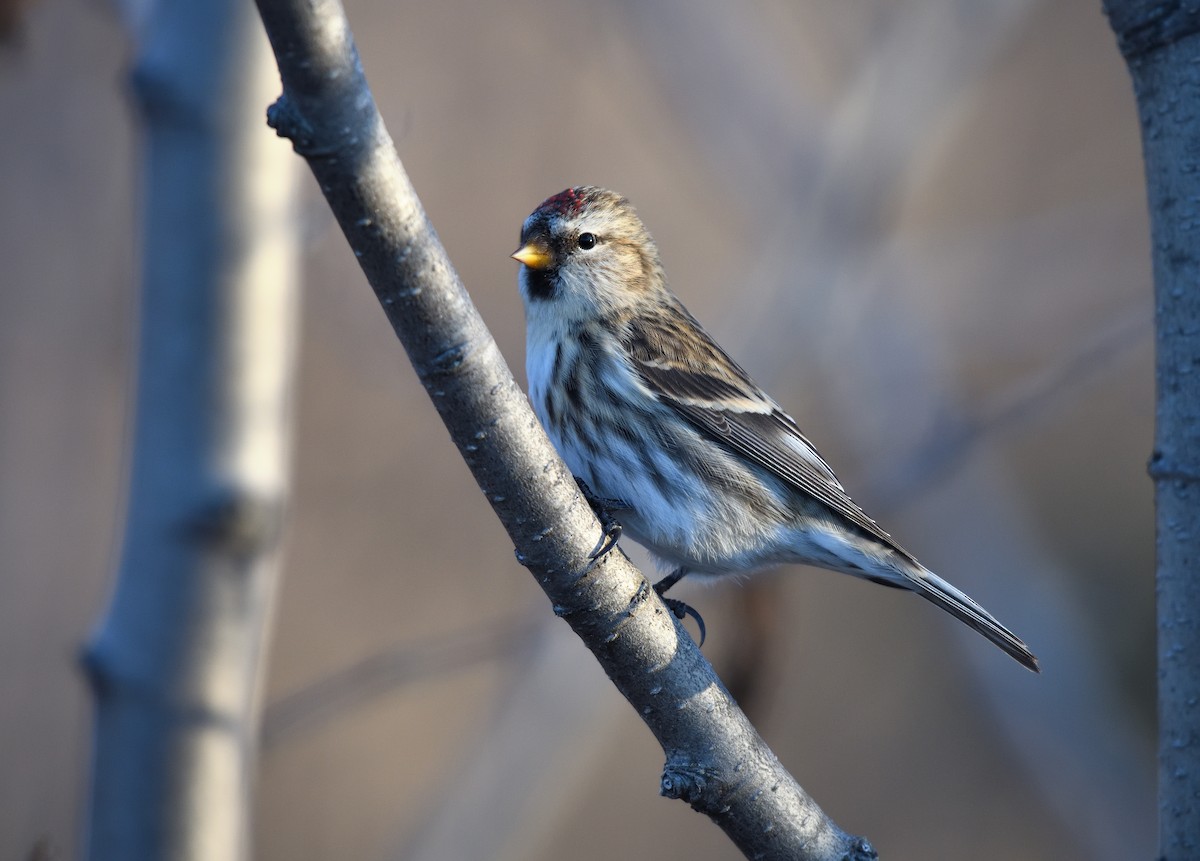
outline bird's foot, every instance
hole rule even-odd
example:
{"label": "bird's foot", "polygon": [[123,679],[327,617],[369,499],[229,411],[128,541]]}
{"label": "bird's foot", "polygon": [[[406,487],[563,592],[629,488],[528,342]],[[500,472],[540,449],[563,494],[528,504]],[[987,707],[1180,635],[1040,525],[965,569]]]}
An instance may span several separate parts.
{"label": "bird's foot", "polygon": [[589,570],[604,556],[614,549],[622,533],[622,526],[614,520],[600,521],[603,531],[596,546],[589,554]]}
{"label": "bird's foot", "polygon": [[622,525],[611,515],[610,507],[622,507],[622,503],[618,500],[607,499],[596,496],[584,481],[576,477],[576,482],[581,492],[600,522],[602,530],[601,536],[596,546],[589,554],[587,567],[585,573],[589,572],[599,561],[615,547],[622,533]]}
{"label": "bird's foot", "polygon": [[655,591],[675,617],[681,621],[690,616],[697,622],[700,636],[698,645],[702,647],[706,638],[706,627],[703,619],[697,611],[685,602],[678,599],[665,597],[664,593],[682,579],[688,572],[686,568],[678,568],[654,585]]}
{"label": "bird's foot", "polygon": [[663,597],[663,602],[676,618],[682,621],[689,616],[693,618],[697,623],[699,630],[699,637],[698,646],[702,647],[706,638],[706,627],[703,619],[699,613],[692,607],[683,601],[678,599]]}

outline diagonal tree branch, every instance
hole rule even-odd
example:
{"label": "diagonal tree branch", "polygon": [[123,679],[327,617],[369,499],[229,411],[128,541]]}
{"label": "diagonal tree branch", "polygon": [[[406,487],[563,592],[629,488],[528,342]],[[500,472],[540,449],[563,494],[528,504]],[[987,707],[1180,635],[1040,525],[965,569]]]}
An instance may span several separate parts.
{"label": "diagonal tree branch", "polygon": [[656,736],[666,755],[662,794],[684,800],[713,819],[748,856],[766,859],[863,859],[877,857],[867,841],[843,833],[785,771],[734,702],[696,646],[647,585],[645,578],[620,552],[610,553],[589,573],[588,554],[600,533],[600,526],[538,424],[428,222],[370,95],[342,7],[336,0],[259,0],[258,6],[280,66],[284,94],[268,112],[269,123],[305,157],[385,311],[453,439],[516,546],[518,558],[542,585],[556,612],[570,624]]}

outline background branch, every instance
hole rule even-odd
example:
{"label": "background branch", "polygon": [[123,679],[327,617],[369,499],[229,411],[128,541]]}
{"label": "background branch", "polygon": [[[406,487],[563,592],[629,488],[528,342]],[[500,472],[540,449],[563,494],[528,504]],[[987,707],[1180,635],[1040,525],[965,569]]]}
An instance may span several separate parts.
{"label": "background branch", "polygon": [[1158,742],[1159,861],[1182,861],[1200,854],[1200,740],[1196,704],[1200,699],[1200,533],[1200,362],[1200,268],[1195,235],[1200,199],[1200,158],[1196,149],[1200,104],[1200,13],[1190,6],[1138,0],[1105,0],[1104,6],[1132,76],[1141,127],[1153,248],[1157,398],[1155,439],[1149,469],[1155,485],[1157,551],[1156,582],[1158,625]]}
{"label": "background branch", "polygon": [[541,621],[541,616],[515,619],[445,635],[432,642],[399,646],[370,656],[272,702],[265,711],[262,723],[263,746],[268,748],[286,740],[290,735],[339,716],[343,710],[359,705],[373,696],[383,695],[400,686],[422,680],[435,679],[484,661],[509,660],[532,651]]}
{"label": "background branch", "polygon": [[271,614],[280,568],[281,532],[289,480],[293,359],[299,304],[293,205],[296,172],[278,144],[257,132],[261,104],[276,87],[268,47],[249,8],[235,1],[164,0],[125,6],[126,20],[138,49],[131,80],[143,134],[143,259],[136,409],[125,535],[115,592],[83,658],[95,699],[94,755],[87,839],[88,857],[101,861],[179,860],[230,861],[247,856],[258,743],[257,721]]}
{"label": "background branch", "polygon": [[519,560],[535,575],[559,615],[566,619],[657,737],[668,757],[661,790],[708,814],[746,854],[759,858],[866,859],[875,855],[867,842],[844,834],[783,769],[727,693],[698,649],[621,553],[608,554],[591,573],[583,573],[600,530],[595,518],[543,433],[431,229],[372,100],[340,5],[330,0],[317,4],[261,0],[259,8],[280,65],[284,94],[269,112],[270,123],[306,158],[343,231],[458,448],[516,546]]}

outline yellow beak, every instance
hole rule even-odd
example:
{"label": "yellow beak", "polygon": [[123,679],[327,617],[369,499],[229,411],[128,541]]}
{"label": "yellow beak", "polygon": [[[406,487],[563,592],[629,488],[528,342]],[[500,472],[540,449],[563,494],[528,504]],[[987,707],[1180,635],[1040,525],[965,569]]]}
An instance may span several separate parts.
{"label": "yellow beak", "polygon": [[549,248],[542,243],[535,240],[524,245],[511,255],[512,258],[534,270],[542,270],[550,267],[553,262],[553,256]]}

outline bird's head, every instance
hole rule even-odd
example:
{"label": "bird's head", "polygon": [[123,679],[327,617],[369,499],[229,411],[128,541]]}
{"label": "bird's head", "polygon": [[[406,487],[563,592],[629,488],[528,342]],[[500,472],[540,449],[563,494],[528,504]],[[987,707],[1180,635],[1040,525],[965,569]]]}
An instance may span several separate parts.
{"label": "bird's head", "polygon": [[544,201],[525,221],[520,235],[520,248],[511,256],[521,263],[520,284],[525,304],[553,303],[584,316],[597,315],[617,310],[646,296],[650,292],[664,290],[664,280],[656,246],[629,202],[617,193],[596,187],[581,186],[568,189]]}

